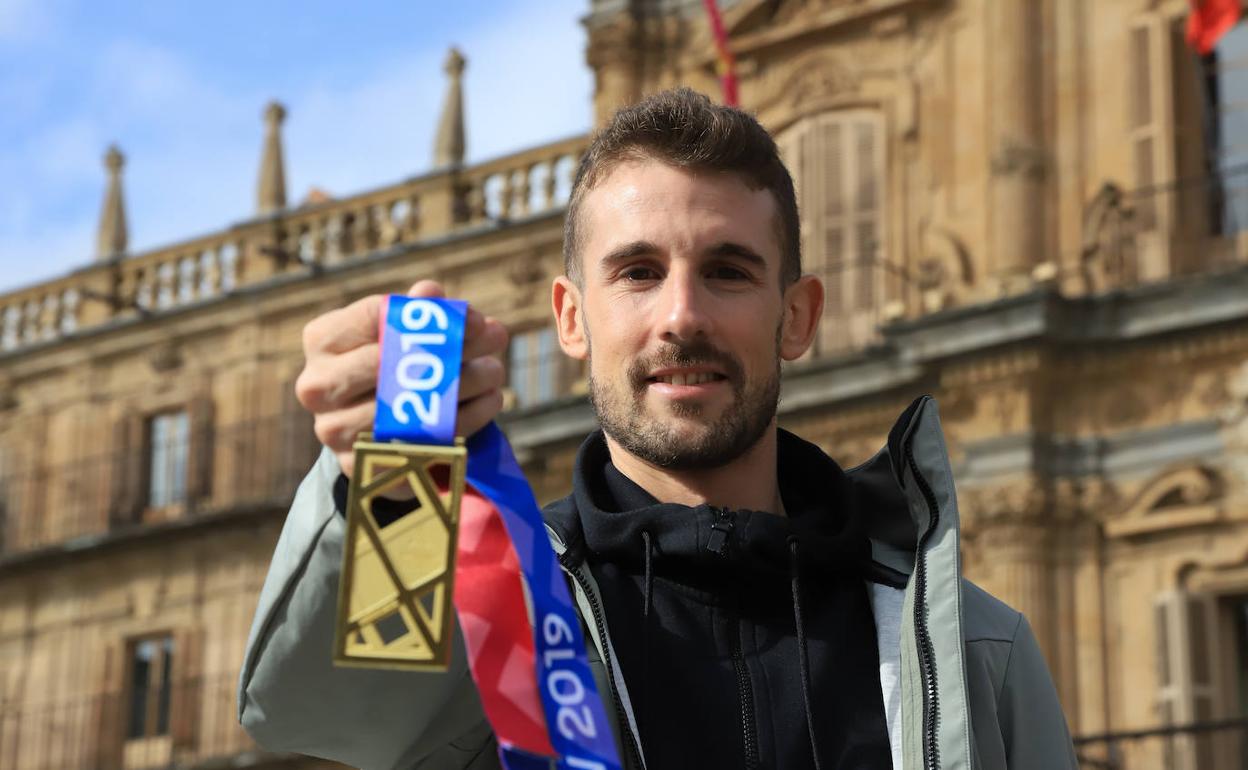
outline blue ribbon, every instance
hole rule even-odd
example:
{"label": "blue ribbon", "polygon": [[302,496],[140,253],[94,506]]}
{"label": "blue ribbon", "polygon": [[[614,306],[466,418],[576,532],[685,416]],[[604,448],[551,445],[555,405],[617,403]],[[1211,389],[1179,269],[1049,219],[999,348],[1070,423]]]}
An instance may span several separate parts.
{"label": "blue ribbon", "polygon": [[[585,654],[579,618],[571,599],[565,578],[548,540],[541,512],[504,433],[492,422],[468,439],[467,482],[494,504],[507,529],[532,599],[537,688],[542,701],[550,743],[558,752],[558,768],[570,770],[618,770],[621,766],[610,727]],[[389,296],[382,322],[381,349],[374,434],[377,440],[446,445],[453,443],[467,303],[456,300],[405,297]],[[508,770],[548,769],[550,759],[503,747],[499,754]]]}

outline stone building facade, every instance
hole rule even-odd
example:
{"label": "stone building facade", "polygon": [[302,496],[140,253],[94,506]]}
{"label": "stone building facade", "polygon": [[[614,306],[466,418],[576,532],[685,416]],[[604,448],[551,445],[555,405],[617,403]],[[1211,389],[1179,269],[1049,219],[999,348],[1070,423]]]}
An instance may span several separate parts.
{"label": "stone building facade", "polygon": [[[1234,115],[1235,59],[1197,60],[1181,42],[1187,0],[720,0],[741,80],[741,101],[774,132],[797,181],[803,217],[805,267],[828,285],[828,310],[812,354],[786,369],[780,420],[850,466],[871,455],[906,402],[922,392],[937,395],[958,479],[965,574],[1027,614],[1047,656],[1082,755],[1111,767],[1240,767],[1248,688],[1248,245],[1244,171],[1235,167]],[[549,323],[548,285],[559,270],[563,205],[584,136],[472,165],[463,164],[462,57],[452,53],[433,171],[347,198],[286,201],[279,105],[268,108],[255,216],[200,238],[140,254],[128,253],[120,152],[110,151],[96,262],[60,279],[0,295],[0,768],[137,768],[204,765],[317,766],[257,749],[236,726],[233,688],[253,607],[291,493],[317,451],[309,420],[292,398],[304,322],[365,294],[398,291],[429,276],[511,326],[509,410],[502,419],[541,500],[564,494],[576,445],[594,425],[580,368],[560,358]],[[679,83],[717,94],[714,48],[697,0],[592,0],[585,19],[597,122],[640,95]],[[1100,735],[1228,720],[1227,730],[1105,741]]]}

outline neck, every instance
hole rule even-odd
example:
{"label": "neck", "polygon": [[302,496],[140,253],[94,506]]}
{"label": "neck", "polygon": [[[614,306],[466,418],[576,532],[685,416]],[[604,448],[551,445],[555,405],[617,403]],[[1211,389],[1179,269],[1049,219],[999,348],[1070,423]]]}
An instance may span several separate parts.
{"label": "neck", "polygon": [[661,503],[674,503],[691,506],[706,504],[720,507],[739,508],[785,514],[779,491],[777,471],[777,435],[774,421],[762,437],[744,453],[726,464],[712,468],[689,470],[672,470],[648,463],[625,450],[608,435],[606,439],[612,462],[618,471],[645,490]]}

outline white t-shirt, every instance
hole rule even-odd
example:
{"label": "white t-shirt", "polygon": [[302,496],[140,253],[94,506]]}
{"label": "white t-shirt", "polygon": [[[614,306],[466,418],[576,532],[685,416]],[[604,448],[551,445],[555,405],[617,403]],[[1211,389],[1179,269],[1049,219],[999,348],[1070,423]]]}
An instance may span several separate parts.
{"label": "white t-shirt", "polygon": [[901,728],[900,717],[900,639],[901,619],[904,590],[889,586],[868,582],[869,594],[876,625],[881,687],[894,770],[902,770]]}

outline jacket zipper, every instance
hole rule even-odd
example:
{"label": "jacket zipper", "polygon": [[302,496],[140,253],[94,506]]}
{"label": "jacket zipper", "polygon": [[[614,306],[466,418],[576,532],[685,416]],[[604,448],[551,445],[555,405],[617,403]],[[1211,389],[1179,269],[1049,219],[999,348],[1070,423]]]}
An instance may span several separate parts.
{"label": "jacket zipper", "polygon": [[711,526],[711,531],[706,545],[706,549],[722,557],[727,555],[728,539],[734,525],[731,513],[727,508],[719,508],[711,507],[716,517]]}
{"label": "jacket zipper", "polygon": [[645,766],[627,713],[619,696],[619,688],[611,661],[606,624],[601,610],[598,598],[577,569],[573,569],[560,558],[560,562],[577,583],[588,599],[595,624],[598,631],[598,638],[603,640],[602,651],[603,661],[611,691],[611,695],[621,735],[626,735],[625,748],[629,755],[628,765],[635,768],[641,768]]}
{"label": "jacket zipper", "polygon": [[741,625],[739,617],[733,615],[733,631],[732,657],[737,680],[743,736],[743,746],[745,754],[745,767],[749,770],[754,770],[760,766],[759,753],[756,736],[756,728],[754,715],[751,677],[743,654],[741,642]]}
{"label": "jacket zipper", "polygon": [[937,525],[939,512],[934,494],[921,474],[913,454],[913,436],[905,445],[906,461],[927,504],[929,512],[929,525],[918,541],[916,558],[915,581],[916,599],[914,603],[914,621],[916,632],[921,678],[923,685],[923,741],[925,770],[936,770],[939,766],[939,750],[936,731],[939,708],[934,649],[927,622],[925,544]]}
{"label": "jacket zipper", "polygon": [[[733,613],[732,618],[732,658],[737,682],[746,770],[755,770],[760,765],[756,726],[753,705],[753,690],[751,677],[744,656],[741,641],[741,622],[738,613]],[[706,549],[722,557],[727,555],[730,536],[735,525],[730,509],[711,507],[715,516],[707,542]]]}

